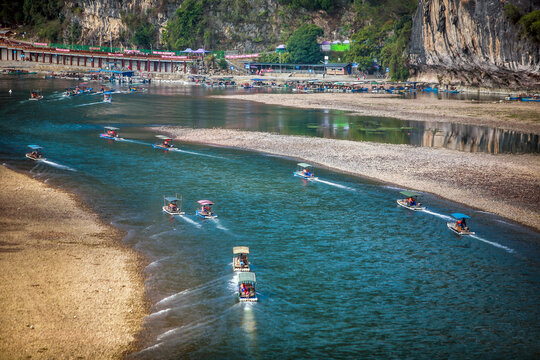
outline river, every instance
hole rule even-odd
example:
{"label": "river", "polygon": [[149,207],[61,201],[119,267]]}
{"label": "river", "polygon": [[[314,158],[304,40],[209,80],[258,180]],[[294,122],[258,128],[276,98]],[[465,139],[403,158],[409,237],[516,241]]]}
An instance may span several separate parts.
{"label": "river", "polygon": [[[341,359],[362,358],[532,358],[540,354],[540,234],[489,213],[478,211],[424,193],[421,199],[429,211],[413,213],[396,205],[400,189],[323,169],[314,169],[323,182],[307,183],[293,176],[294,160],[251,152],[192,144],[177,144],[182,151],[167,153],[149,146],[159,140],[145,127],[172,124],[196,127],[230,127],[272,132],[281,125],[289,133],[320,135],[305,124],[338,123],[344,116],[342,112],[300,110],[210,98],[204,88],[151,86],[143,92],[114,94],[112,104],[104,104],[100,95],[62,96],[62,89],[73,84],[67,81],[2,79],[0,83],[0,160],[6,165],[76,193],[102,217],[127,233],[124,242],[149,257],[145,283],[152,313],[144,321],[143,350],[128,357],[135,359],[231,359],[241,357],[260,359],[281,358]],[[236,278],[232,270],[232,246],[249,245],[251,266],[257,277],[258,304],[239,304],[235,295]],[[469,222],[478,235],[459,238],[446,228],[449,213],[463,212],[473,217]],[[161,212],[163,197],[177,194],[183,198],[184,217],[172,217]],[[214,201],[217,220],[202,220],[193,214],[201,198]],[[42,145],[48,162],[34,162],[24,158],[27,144]],[[98,137],[104,126],[118,126],[125,141],[110,141]],[[45,97],[41,102],[27,99],[32,88],[41,88]]]}

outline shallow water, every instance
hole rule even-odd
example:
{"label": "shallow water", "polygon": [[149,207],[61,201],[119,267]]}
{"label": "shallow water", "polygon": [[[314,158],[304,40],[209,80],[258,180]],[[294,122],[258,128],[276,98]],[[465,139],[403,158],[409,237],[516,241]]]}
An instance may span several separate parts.
{"label": "shallow water", "polygon": [[[292,160],[250,152],[197,145],[177,144],[183,152],[165,152],[151,148],[155,134],[142,129],[147,125],[180,124],[198,127],[227,127],[241,123],[250,130],[271,130],[272,124],[293,124],[324,118],[339,119],[340,113],[288,109],[207,98],[201,89],[152,87],[146,93],[113,95],[114,103],[81,106],[99,101],[92,94],[66,99],[58,92],[72,84],[64,81],[0,82],[0,160],[7,165],[80,194],[87,203],[117,227],[126,231],[125,242],[148,257],[149,263],[144,272],[152,313],[144,321],[144,351],[130,355],[131,359],[176,358],[210,359],[255,358],[456,358],[532,358],[540,354],[540,245],[540,234],[488,213],[474,210],[427,194],[421,196],[429,211],[413,213],[396,205],[400,189],[324,170],[315,169],[322,182],[307,184],[291,175],[296,163]],[[257,274],[259,304],[238,304],[235,292],[235,276],[231,270],[233,245],[249,245],[253,271]],[[450,213],[460,211],[473,216],[469,223],[476,233],[476,237],[456,237],[445,226]],[[161,212],[163,195],[182,195],[185,217],[172,217]],[[218,219],[202,221],[194,215],[198,199],[214,200]],[[25,160],[26,144],[41,144],[49,163]],[[97,136],[105,125],[118,126],[125,141],[107,141]],[[41,87],[46,98],[40,102],[25,101],[31,88]],[[6,93],[9,86],[15,90],[11,97]]]}

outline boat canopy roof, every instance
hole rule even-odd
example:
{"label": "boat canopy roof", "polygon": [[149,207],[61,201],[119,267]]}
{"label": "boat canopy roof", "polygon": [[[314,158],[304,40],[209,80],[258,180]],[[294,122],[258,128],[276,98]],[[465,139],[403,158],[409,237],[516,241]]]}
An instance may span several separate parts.
{"label": "boat canopy roof", "polygon": [[407,197],[416,197],[420,195],[416,193],[411,191],[402,191],[399,193]]}
{"label": "boat canopy roof", "polygon": [[233,254],[249,254],[249,247],[245,246],[240,246],[236,247],[233,247]]}
{"label": "boat canopy roof", "polygon": [[107,126],[103,128],[106,128],[104,129],[111,130],[119,130],[119,128],[108,126]]}
{"label": "boat canopy roof", "polygon": [[457,219],[470,219],[470,217],[464,214],[460,213],[452,213],[452,216]]}
{"label": "boat canopy roof", "polygon": [[256,280],[255,273],[251,272],[242,272],[238,274],[238,281],[239,283],[243,283],[247,282],[256,283]]}
{"label": "boat canopy roof", "polygon": [[208,200],[199,200],[198,203],[202,205],[214,205],[214,203]]}
{"label": "boat canopy roof", "polygon": [[305,163],[299,163],[296,165],[304,168],[311,167],[312,165]]}
{"label": "boat canopy roof", "polygon": [[176,197],[165,197],[165,200],[169,202],[178,201],[182,200]]}
{"label": "boat canopy roof", "polygon": [[37,145],[28,145],[28,147],[34,150],[38,150],[43,149],[41,146]]}
{"label": "boat canopy roof", "polygon": [[172,140],[171,138],[164,135],[156,135],[156,137],[164,140]]}

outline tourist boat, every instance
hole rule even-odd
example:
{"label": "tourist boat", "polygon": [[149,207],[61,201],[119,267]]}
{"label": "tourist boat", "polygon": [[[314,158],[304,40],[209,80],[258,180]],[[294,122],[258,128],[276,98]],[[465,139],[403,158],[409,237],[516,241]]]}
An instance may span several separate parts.
{"label": "tourist boat", "polygon": [[182,200],[177,197],[164,197],[164,204],[162,208],[164,212],[165,212],[171,215],[183,215],[186,213],[182,211],[181,210],[181,206],[182,205],[178,206],[178,202],[182,203]]}
{"label": "tourist boat", "polygon": [[161,149],[167,151],[173,149],[175,149],[175,146],[170,143],[172,140],[171,138],[163,135],[156,135],[156,137],[163,140],[161,144],[152,144],[152,147],[155,148]]}
{"label": "tourist boat", "polygon": [[532,96],[530,97],[525,97],[521,98],[521,101],[524,102],[540,102],[540,96]]}
{"label": "tourist boat", "polygon": [[29,100],[39,100],[43,99],[43,97],[40,90],[32,90],[30,96]]}
{"label": "tourist boat", "polygon": [[[417,196],[418,198],[419,194],[409,191],[402,191],[399,193],[403,195],[407,198],[403,199],[398,199],[397,201],[398,205],[399,205],[414,211],[419,211],[424,210],[427,208],[425,206],[421,206],[423,205],[417,201]],[[412,199],[412,204],[411,202]]]}
{"label": "tourist boat", "polygon": [[256,302],[258,301],[255,288],[256,284],[256,278],[255,273],[251,272],[242,272],[238,274],[238,294],[240,302]]}
{"label": "tourist boat", "polygon": [[108,103],[112,103],[112,96],[110,91],[106,91],[108,92],[104,92],[104,97],[103,102]]}
{"label": "tourist boat", "polygon": [[118,132],[119,128],[106,126],[108,127],[103,127],[106,129],[106,133],[101,133],[99,137],[104,138],[112,140],[120,140],[123,138],[118,137]]}
{"label": "tourist boat", "polygon": [[197,210],[196,211],[196,215],[197,215],[205,219],[213,219],[217,218],[217,215],[211,210],[211,206],[215,205],[214,204],[214,203],[208,200],[200,200],[197,202],[201,205],[201,209]]}
{"label": "tourist boat", "polygon": [[455,233],[459,235],[473,235],[476,233],[471,231],[465,222],[465,219],[470,219],[470,217],[464,214],[460,213],[453,213],[452,215],[456,220],[456,222],[447,222],[447,227]]}
{"label": "tourist boat", "polygon": [[295,177],[296,176],[304,179],[310,181],[318,180],[318,178],[314,176],[312,168],[312,165],[305,163],[299,163],[298,162],[296,171],[293,173]]}
{"label": "tourist boat", "polygon": [[250,270],[249,262],[248,261],[249,247],[245,246],[240,246],[236,247],[233,247],[233,271],[245,272],[249,272]]}
{"label": "tourist boat", "polygon": [[26,157],[32,160],[38,161],[39,160],[44,160],[43,155],[41,151],[43,149],[41,146],[35,145],[28,145],[28,146],[32,151],[28,153],[25,154]]}

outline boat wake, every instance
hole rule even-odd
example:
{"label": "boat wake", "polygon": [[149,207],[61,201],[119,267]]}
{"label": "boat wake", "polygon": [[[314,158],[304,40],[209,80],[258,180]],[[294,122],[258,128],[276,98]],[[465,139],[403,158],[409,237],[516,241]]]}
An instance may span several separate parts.
{"label": "boat wake", "polygon": [[203,156],[213,158],[227,160],[226,158],[219,156],[212,155],[195,152],[175,148],[173,149],[169,149],[169,151],[173,152],[177,152],[190,154],[199,156]]}
{"label": "boat wake", "polygon": [[72,171],[76,171],[76,169],[74,169],[68,166],[59,164],[55,162],[48,160],[37,160],[39,161],[60,169]]}
{"label": "boat wake", "polygon": [[151,144],[141,141],[132,139],[118,138],[117,137],[116,141],[123,142],[135,143],[138,144],[143,145],[147,145],[147,146],[151,145]]}
{"label": "boat wake", "polygon": [[102,101],[98,101],[100,102],[95,102],[91,103],[83,104],[72,106],[75,107],[80,107],[92,105],[101,104],[105,103]]}
{"label": "boat wake", "polygon": [[424,212],[434,216],[438,217],[447,221],[454,221],[455,223],[455,219],[447,215],[442,214],[428,210],[427,209],[422,211]]}
{"label": "boat wake", "polygon": [[339,188],[350,191],[356,191],[356,189],[340,184],[324,180],[320,179],[315,179],[314,181],[322,183]]}
{"label": "boat wake", "polygon": [[219,219],[211,219],[216,223],[216,227],[221,230],[228,231],[229,231],[229,229],[225,227],[220,223]]}
{"label": "boat wake", "polygon": [[475,235],[470,235],[471,238],[475,238],[475,239],[491,245],[505,250],[506,251],[510,253],[514,253],[515,252],[514,250],[510,248],[495,242],[489,241],[479,236]]}
{"label": "boat wake", "polygon": [[195,221],[184,215],[176,215],[174,216],[182,219],[188,223],[189,223],[197,227],[197,228],[201,228],[201,224]]}
{"label": "boat wake", "polygon": [[203,292],[215,287],[215,285],[223,281],[223,277],[224,278],[229,276],[223,276],[218,278],[217,278],[206,283],[200,285],[196,287],[192,288],[185,289],[177,293],[171,295],[157,302],[154,306],[159,307],[165,304],[170,304],[174,300],[176,300],[181,297],[188,294],[192,295],[198,292]]}

